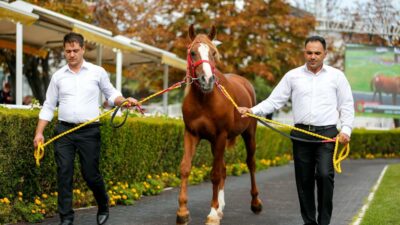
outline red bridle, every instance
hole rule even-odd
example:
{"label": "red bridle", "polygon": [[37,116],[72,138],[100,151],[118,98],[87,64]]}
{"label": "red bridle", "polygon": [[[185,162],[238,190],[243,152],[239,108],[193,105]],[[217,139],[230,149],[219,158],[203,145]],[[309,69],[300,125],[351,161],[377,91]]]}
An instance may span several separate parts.
{"label": "red bridle", "polygon": [[195,71],[198,66],[204,63],[208,63],[210,65],[212,72],[213,76],[215,76],[215,67],[211,64],[209,60],[199,60],[195,62],[194,63],[191,54],[191,49],[195,43],[202,43],[200,42],[195,42],[188,46],[187,57],[187,72],[186,76],[188,79],[195,80],[199,79],[197,76]]}

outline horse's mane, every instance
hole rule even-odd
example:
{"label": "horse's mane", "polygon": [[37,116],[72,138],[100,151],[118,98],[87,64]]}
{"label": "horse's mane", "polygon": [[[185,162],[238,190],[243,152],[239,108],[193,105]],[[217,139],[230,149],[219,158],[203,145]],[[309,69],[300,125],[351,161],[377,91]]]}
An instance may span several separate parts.
{"label": "horse's mane", "polygon": [[194,40],[193,40],[192,44],[198,42],[206,44],[216,53],[214,57],[218,63],[220,60],[220,56],[219,52],[217,48],[208,37],[207,35],[203,34],[198,34]]}

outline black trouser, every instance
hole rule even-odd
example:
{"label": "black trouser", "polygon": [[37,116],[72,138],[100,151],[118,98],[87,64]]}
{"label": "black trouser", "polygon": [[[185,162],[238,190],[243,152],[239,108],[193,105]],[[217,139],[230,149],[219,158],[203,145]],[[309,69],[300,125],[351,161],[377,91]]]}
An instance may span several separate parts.
{"label": "black trouser", "polygon": [[[293,151],[295,171],[296,182],[302,217],[305,224],[316,225],[318,220],[318,225],[328,225],[330,222],[332,211],[332,202],[334,186],[334,174],[333,161],[334,143],[309,143],[297,141],[293,141]],[[311,129],[312,132],[328,137],[335,137],[338,133],[336,126],[332,126],[328,127],[324,127]],[[312,140],[322,140],[298,131],[292,130],[291,135],[297,137]],[[315,198],[315,182],[317,185],[318,217],[317,221],[315,218],[316,213]],[[308,127],[304,127],[295,125],[298,127],[307,130]]]}
{"label": "black trouser", "polygon": [[[108,197],[105,188],[104,182],[99,170],[100,149],[101,143],[99,124],[92,124],[64,136],[55,141],[55,158],[57,166],[58,196],[58,209],[61,220],[69,219],[73,220],[74,216],[74,212],[72,208],[74,163],[75,154],[78,153],[80,161],[81,171],[84,179],[89,187],[93,192],[95,198],[100,210],[108,210]],[[56,135],[72,128],[72,126],[60,123],[58,123],[56,127]]]}

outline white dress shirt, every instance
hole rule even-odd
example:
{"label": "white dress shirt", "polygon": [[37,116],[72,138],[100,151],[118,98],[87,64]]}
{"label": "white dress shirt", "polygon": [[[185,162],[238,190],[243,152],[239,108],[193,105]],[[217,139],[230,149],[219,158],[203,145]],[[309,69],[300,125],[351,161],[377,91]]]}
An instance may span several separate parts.
{"label": "white dress shirt", "polygon": [[343,72],[328,65],[323,65],[322,69],[316,74],[310,72],[305,64],[288,72],[284,76],[268,98],[252,108],[252,112],[257,115],[265,115],[280,109],[291,97],[292,101],[292,107],[295,124],[302,124],[318,126],[336,125],[339,118],[341,123],[341,131],[350,136],[353,125],[354,115],[354,103],[351,88]]}
{"label": "white dress shirt", "polygon": [[105,70],[101,67],[88,62],[84,61],[79,72],[75,73],[66,65],[57,71],[52,77],[46,93],[46,99],[40,112],[39,119],[51,121],[58,102],[58,120],[59,120],[71,123],[82,123],[95,118],[100,115],[99,104],[99,97],[100,91],[103,93],[108,101],[113,104],[116,98],[123,95],[113,87]]}

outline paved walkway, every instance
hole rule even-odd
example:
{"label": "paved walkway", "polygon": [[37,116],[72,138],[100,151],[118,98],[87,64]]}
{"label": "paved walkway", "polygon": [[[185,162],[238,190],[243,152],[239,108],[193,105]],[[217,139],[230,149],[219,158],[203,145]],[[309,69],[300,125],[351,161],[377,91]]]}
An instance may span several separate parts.
{"label": "paved walkway", "polygon": [[[226,205],[221,225],[302,225],[295,186],[293,163],[284,166],[272,168],[257,173],[257,180],[260,196],[264,204],[264,208],[260,215],[254,215],[250,209],[250,180],[248,174],[237,177],[228,177],[226,184]],[[388,160],[376,159],[378,160],[347,160],[342,163],[343,174],[337,174],[335,179],[334,208],[331,225],[348,225],[359,210],[386,164],[400,163],[400,159]],[[157,196],[145,197],[131,206],[119,206],[111,208],[110,220],[106,225],[174,225],[176,217],[178,188],[166,191]],[[207,182],[199,185],[189,186],[189,207],[191,215],[191,225],[203,225],[210,209],[211,191],[211,184]],[[95,225],[96,208],[76,211],[75,225]],[[49,225],[58,224],[58,217],[46,219],[41,225]]]}

